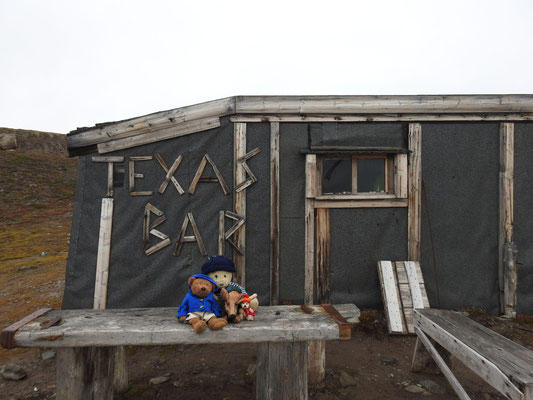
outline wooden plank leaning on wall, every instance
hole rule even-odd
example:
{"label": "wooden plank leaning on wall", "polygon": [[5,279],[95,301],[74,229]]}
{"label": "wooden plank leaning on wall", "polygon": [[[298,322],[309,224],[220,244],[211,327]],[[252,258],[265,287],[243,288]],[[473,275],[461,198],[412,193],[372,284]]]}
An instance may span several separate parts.
{"label": "wooden plank leaning on wall", "polygon": [[[74,348],[68,347],[58,349],[58,377],[67,374],[78,377],[83,381],[94,379],[94,370],[79,360],[85,360],[86,355],[97,367],[115,371],[114,373],[104,374],[94,387],[94,394],[80,393],[81,388],[68,385],[69,380],[58,379],[56,390],[59,398],[80,398],[84,396],[96,398],[111,398],[113,392],[122,393],[128,389],[128,378],[125,355],[125,350],[123,346],[116,346],[112,347],[98,347]],[[96,272],[94,300],[93,309],[105,309],[106,305],[112,229],[113,209],[113,198],[103,198],[102,202]],[[113,379],[106,379],[105,376],[114,377]]]}
{"label": "wooden plank leaning on wall", "polygon": [[411,261],[420,261],[421,222],[421,179],[422,173],[421,169],[422,145],[422,128],[420,123],[410,123],[408,137],[409,145],[409,169],[408,212],[408,259]]}
{"label": "wooden plank leaning on wall", "polygon": [[500,123],[500,163],[499,186],[499,250],[498,269],[500,297],[500,311],[507,317],[516,317],[516,312],[517,269],[516,264],[517,251],[516,245],[513,241],[514,201],[514,123]]}
{"label": "wooden plank leaning on wall", "polygon": [[[246,180],[246,172],[242,165],[238,160],[246,155],[246,123],[236,123],[234,126],[234,188]],[[242,254],[233,249],[233,257],[237,273],[237,278],[240,284],[245,286],[245,269],[246,259],[245,255],[246,233],[246,223],[235,233],[235,245],[242,250]],[[246,220],[246,189],[238,192],[234,192],[234,212]]]}
{"label": "wooden plank leaning on wall", "polygon": [[271,205],[270,243],[270,288],[271,292],[270,301],[271,305],[279,305],[279,234],[280,218],[279,175],[279,134],[280,130],[278,121],[270,124],[270,143],[271,147],[270,152],[270,159]]}
{"label": "wooden plank leaning on wall", "polygon": [[304,282],[304,304],[313,304],[314,274],[314,268],[315,250],[314,246],[315,236],[315,220],[314,199],[316,196],[317,162],[315,154],[306,154],[306,182],[305,215],[305,251]]}

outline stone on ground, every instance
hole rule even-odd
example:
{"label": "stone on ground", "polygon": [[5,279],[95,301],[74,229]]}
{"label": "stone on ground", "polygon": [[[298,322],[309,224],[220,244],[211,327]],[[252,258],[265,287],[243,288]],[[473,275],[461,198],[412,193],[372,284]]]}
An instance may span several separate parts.
{"label": "stone on ground", "polygon": [[152,377],[149,381],[149,384],[152,385],[158,385],[166,382],[170,380],[170,377],[168,376],[161,376],[153,378]]}
{"label": "stone on ground", "polygon": [[405,390],[411,393],[422,393],[426,391],[425,389],[416,385],[410,385],[406,387]]}
{"label": "stone on ground", "polygon": [[48,360],[54,358],[56,356],[56,352],[51,350],[47,351],[46,351],[41,354],[41,358],[44,360]]}
{"label": "stone on ground", "polygon": [[341,386],[345,387],[352,386],[356,385],[356,381],[353,376],[344,371],[342,371],[340,372],[339,381],[341,385]]}
{"label": "stone on ground", "polygon": [[24,371],[22,367],[16,364],[7,364],[0,369],[0,376],[4,379],[9,380],[13,380],[15,381],[23,379],[27,376],[26,372]]}
{"label": "stone on ground", "polygon": [[420,383],[423,387],[427,389],[430,393],[437,394],[442,394],[446,393],[446,389],[435,382],[431,380],[424,380],[420,381]]}

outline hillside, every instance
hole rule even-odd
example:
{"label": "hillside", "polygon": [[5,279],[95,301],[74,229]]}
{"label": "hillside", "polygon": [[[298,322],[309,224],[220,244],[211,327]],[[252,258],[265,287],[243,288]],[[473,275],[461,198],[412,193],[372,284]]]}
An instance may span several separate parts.
{"label": "hillside", "polygon": [[[0,232],[0,329],[42,307],[60,307],[63,290],[65,266],[68,252],[68,247],[77,171],[77,159],[68,159],[66,151],[66,135],[33,131],[0,128],[0,133],[16,134],[17,148],[13,150],[0,150]],[[15,353],[0,349],[0,363]]]}

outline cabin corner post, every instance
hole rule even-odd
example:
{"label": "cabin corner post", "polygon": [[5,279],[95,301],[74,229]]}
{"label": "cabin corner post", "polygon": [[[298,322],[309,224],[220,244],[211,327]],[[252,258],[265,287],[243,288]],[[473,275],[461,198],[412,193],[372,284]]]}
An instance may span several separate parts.
{"label": "cabin corner post", "polygon": [[317,159],[315,154],[307,154],[305,170],[306,177],[305,196],[305,249],[304,292],[304,304],[313,304],[314,292],[314,272],[315,250],[315,216],[314,201],[316,194]]}
{"label": "cabin corner post", "polygon": [[514,201],[514,123],[500,123],[500,162],[499,185],[499,249],[498,272],[500,295],[500,311],[507,317],[514,317],[516,313],[517,267],[516,269],[516,260],[517,252],[516,245],[513,241]]}
{"label": "cabin corner post", "polygon": [[410,123],[409,128],[408,138],[409,154],[408,204],[408,259],[411,261],[420,261],[421,224],[421,180],[422,175],[421,171],[422,143],[422,126],[418,123]]}
{"label": "cabin corner post", "polygon": [[279,240],[280,212],[279,160],[279,137],[280,131],[279,122],[270,123],[270,184],[271,182],[270,199],[271,211],[270,215],[271,219],[270,228],[270,289],[271,293],[270,300],[270,305],[275,305],[279,304]]}
{"label": "cabin corner post", "polygon": [[[239,184],[246,180],[246,172],[242,164],[238,160],[246,155],[246,123],[234,123],[234,188],[237,188]],[[245,284],[246,256],[246,223],[235,233],[235,244],[242,252],[242,254],[235,249],[233,251],[233,256],[239,282],[243,287]],[[234,191],[234,212],[246,220],[246,190],[241,190],[240,192]]]}

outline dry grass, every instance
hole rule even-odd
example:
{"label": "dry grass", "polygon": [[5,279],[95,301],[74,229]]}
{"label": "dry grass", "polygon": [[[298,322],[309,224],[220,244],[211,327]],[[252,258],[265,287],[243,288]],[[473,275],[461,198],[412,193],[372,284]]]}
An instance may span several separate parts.
{"label": "dry grass", "polygon": [[[0,329],[43,307],[60,308],[62,299],[76,179],[76,170],[77,160],[55,155],[41,153],[2,151],[0,155],[0,231]],[[26,349],[9,350],[0,349],[0,364]],[[50,140],[49,134],[42,140]]]}

